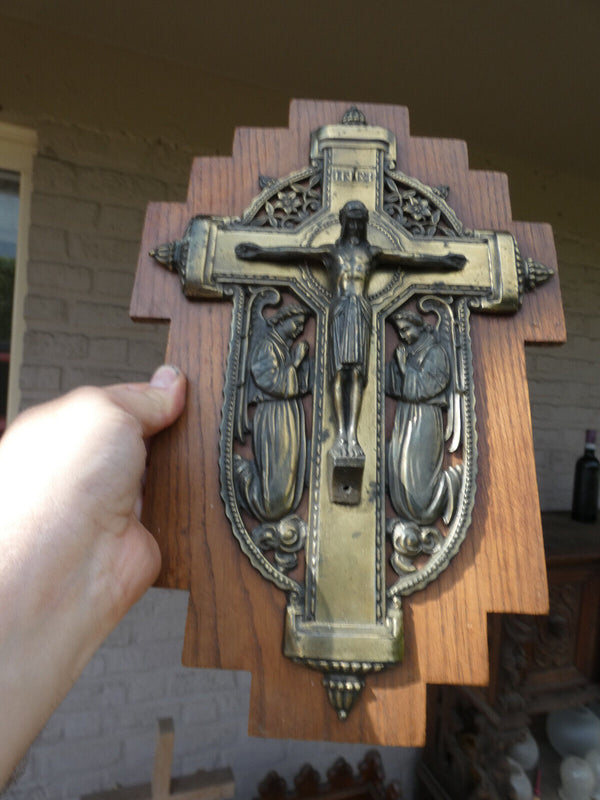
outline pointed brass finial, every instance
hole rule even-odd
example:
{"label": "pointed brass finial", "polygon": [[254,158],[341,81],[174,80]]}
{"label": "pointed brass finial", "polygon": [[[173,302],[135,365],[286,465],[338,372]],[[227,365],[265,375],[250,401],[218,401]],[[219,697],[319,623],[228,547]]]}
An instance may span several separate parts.
{"label": "pointed brass finial", "polygon": [[519,290],[518,288],[519,300],[519,304],[521,304],[525,293],[533,291],[539,286],[545,283],[554,274],[554,270],[546,265],[531,258],[524,258],[521,254],[516,241],[514,244]]}
{"label": "pointed brass finial", "polygon": [[160,245],[149,251],[149,255],[160,264],[165,267],[170,271],[173,271],[175,267],[175,248],[176,242],[168,242]]}
{"label": "pointed brass finial", "polygon": [[530,258],[525,258],[525,270],[526,274],[525,281],[525,289],[528,291],[533,291],[536,287],[541,285],[547,281],[554,273],[554,270],[540,262]]}
{"label": "pointed brass finial", "polygon": [[347,125],[367,125],[367,121],[365,116],[363,112],[359,110],[356,106],[351,106],[345,113],[342,119],[342,124]]}
{"label": "pointed brass finial", "polygon": [[345,721],[357,698],[364,686],[364,680],[353,674],[341,674],[329,673],[324,676],[323,682],[329,700],[336,712],[340,721]]}
{"label": "pointed brass finial", "polygon": [[156,261],[167,269],[172,272],[181,272],[182,267],[184,267],[187,256],[187,241],[176,240],[162,244],[149,251],[149,255]]}

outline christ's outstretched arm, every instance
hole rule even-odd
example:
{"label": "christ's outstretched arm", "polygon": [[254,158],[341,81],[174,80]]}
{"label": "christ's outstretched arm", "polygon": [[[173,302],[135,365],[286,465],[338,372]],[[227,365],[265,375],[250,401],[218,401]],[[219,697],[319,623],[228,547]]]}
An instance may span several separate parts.
{"label": "christ's outstretched arm", "polygon": [[438,255],[419,253],[414,254],[398,252],[381,251],[376,257],[374,265],[378,266],[403,267],[412,271],[457,271],[463,269],[467,261],[466,257],[462,254],[450,253],[442,255]]}
{"label": "christ's outstretched arm", "polygon": [[235,248],[235,253],[238,258],[245,260],[252,260],[273,262],[277,263],[298,262],[307,262],[313,264],[323,265],[331,250],[331,246],[326,246],[317,248],[305,247],[262,247],[251,242],[244,242],[239,244]]}

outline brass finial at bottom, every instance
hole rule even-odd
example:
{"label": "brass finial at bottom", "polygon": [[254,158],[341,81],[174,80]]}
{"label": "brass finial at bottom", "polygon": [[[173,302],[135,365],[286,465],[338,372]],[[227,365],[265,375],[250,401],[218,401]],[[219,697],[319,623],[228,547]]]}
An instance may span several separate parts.
{"label": "brass finial at bottom", "polygon": [[342,722],[346,719],[353,706],[355,701],[362,690],[365,684],[364,680],[355,676],[329,673],[323,677],[323,683],[327,693],[328,698],[338,717]]}

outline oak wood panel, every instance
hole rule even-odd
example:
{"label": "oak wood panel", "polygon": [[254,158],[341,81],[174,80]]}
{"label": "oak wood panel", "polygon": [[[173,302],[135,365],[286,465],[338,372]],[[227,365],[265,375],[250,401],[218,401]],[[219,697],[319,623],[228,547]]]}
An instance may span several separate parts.
{"label": "oak wood panel", "polygon": [[[479,450],[476,504],[471,529],[458,555],[436,583],[403,601],[407,652],[403,663],[367,680],[366,689],[347,721],[341,724],[326,701],[320,674],[293,664],[281,655],[285,595],[255,573],[238,547],[226,520],[219,494],[218,439],[231,309],[228,302],[188,302],[174,276],[156,267],[146,253],[156,244],[180,237],[189,218],[195,214],[240,214],[258,192],[258,174],[279,177],[307,165],[310,131],[340,119],[350,103],[294,101],[290,108],[290,129],[239,129],[235,135],[232,158],[201,158],[194,161],[187,204],[153,203],[148,210],[131,309],[133,318],[171,320],[166,360],[180,365],[189,377],[189,400],[182,420],[154,441],[147,482],[144,521],[156,535],[164,558],[158,585],[191,589],[183,661],[191,666],[251,670],[250,732],[255,735],[401,745],[422,745],[425,734],[425,689],[427,682],[484,684],[488,678],[486,619],[488,611],[545,612],[548,603],[523,342],[561,342],[565,337],[558,276],[526,298],[522,310],[514,316],[471,315]],[[550,227],[512,222],[507,177],[498,173],[468,170],[467,146],[461,141],[410,137],[406,108],[360,104],[370,123],[390,128],[398,138],[398,169],[434,185],[450,185],[449,202],[467,227],[514,231],[524,254],[557,267]]]}

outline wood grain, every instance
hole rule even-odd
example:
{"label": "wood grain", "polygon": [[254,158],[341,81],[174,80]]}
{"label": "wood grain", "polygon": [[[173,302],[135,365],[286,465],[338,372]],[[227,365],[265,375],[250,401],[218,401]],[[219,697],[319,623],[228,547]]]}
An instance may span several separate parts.
{"label": "wood grain", "polygon": [[[196,214],[239,214],[258,191],[259,174],[280,177],[307,164],[310,132],[324,124],[339,121],[350,103],[292,102],[289,129],[240,129],[235,134],[232,158],[203,158],[194,160],[187,204],[152,204],[148,210],[131,309],[133,318],[171,321],[166,360],[180,365],[189,377],[189,399],[183,419],[153,442],[143,519],[156,536],[164,558],[158,585],[191,589],[183,658],[188,666],[251,670],[250,734],[261,736],[420,746],[425,738],[425,695],[427,683],[485,684],[489,675],[486,630],[488,612],[544,613],[548,601],[524,353],[524,343],[558,343],[565,339],[558,275],[524,300],[523,309],[515,316],[472,315],[472,332],[479,455],[476,503],[472,526],[458,555],[436,583],[404,601],[407,656],[402,664],[368,680],[366,690],[347,721],[341,724],[326,701],[319,674],[291,663],[281,655],[285,596],[256,573],[240,551],[226,520],[219,494],[218,439],[231,310],[228,303],[187,302],[173,276],[157,268],[147,254],[154,245],[180,237],[189,218]],[[506,176],[497,173],[469,171],[466,145],[460,141],[410,137],[406,108],[360,104],[370,123],[389,127],[398,137],[398,168],[432,185],[450,185],[449,202],[467,227],[513,231],[524,254],[557,269],[552,234],[548,225],[513,222]]]}

